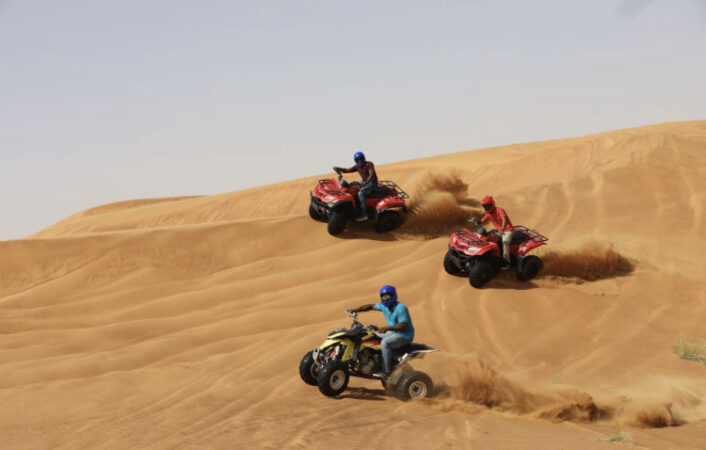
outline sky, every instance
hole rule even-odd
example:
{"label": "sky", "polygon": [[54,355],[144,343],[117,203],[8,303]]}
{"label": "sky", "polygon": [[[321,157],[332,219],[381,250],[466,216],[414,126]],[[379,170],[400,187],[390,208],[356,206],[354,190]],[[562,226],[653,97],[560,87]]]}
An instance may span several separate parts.
{"label": "sky", "polygon": [[328,172],[333,165],[352,165],[352,154],[360,150],[378,164],[485,147],[566,137],[670,121],[706,119],[706,0],[516,0],[512,1],[388,0],[191,0],[0,0],[0,240],[20,239],[80,210],[111,202],[139,198],[220,193]]}

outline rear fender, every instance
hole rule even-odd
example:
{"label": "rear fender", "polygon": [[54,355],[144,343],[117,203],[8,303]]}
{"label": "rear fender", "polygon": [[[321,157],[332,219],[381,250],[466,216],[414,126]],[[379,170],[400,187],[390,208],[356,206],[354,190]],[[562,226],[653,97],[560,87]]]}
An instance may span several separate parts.
{"label": "rear fender", "polygon": [[388,197],[381,200],[375,205],[375,209],[379,212],[390,209],[397,208],[405,208],[405,203],[403,199],[392,197]]}
{"label": "rear fender", "polygon": [[406,362],[415,359],[422,359],[429,353],[435,352],[439,350],[433,349],[427,350],[419,350],[407,353],[399,360],[398,366],[400,366]]}
{"label": "rear fender", "polygon": [[534,249],[541,246],[546,244],[545,242],[537,241],[527,241],[523,243],[522,243],[518,246],[517,253],[519,255],[523,256],[525,255]]}

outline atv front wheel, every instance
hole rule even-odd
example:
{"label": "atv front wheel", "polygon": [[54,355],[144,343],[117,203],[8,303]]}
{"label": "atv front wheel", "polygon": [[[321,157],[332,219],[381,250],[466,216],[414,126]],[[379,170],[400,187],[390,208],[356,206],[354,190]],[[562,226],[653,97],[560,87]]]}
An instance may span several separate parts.
{"label": "atv front wheel", "polygon": [[528,281],[534,279],[539,273],[543,267],[543,263],[541,259],[535,255],[531,255],[524,258],[522,262],[521,266],[517,273],[518,280],[523,281]]}
{"label": "atv front wheel", "polygon": [[347,220],[345,216],[339,212],[332,212],[329,218],[328,223],[328,227],[327,227],[329,234],[334,235],[338,235],[342,233],[345,229],[347,222]]}
{"label": "atv front wheel", "polygon": [[397,395],[400,400],[404,401],[430,397],[433,389],[433,384],[431,379],[426,373],[419,371],[413,371],[404,375],[397,386]]}
{"label": "atv front wheel", "polygon": [[378,233],[382,233],[391,231],[397,228],[401,225],[402,221],[402,217],[398,212],[394,211],[384,211],[378,215],[377,220],[375,225],[375,229]]}
{"label": "atv front wheel", "polygon": [[314,352],[310,351],[305,354],[300,363],[299,369],[299,373],[302,380],[306,383],[310,385],[317,386],[317,379],[319,371],[317,367],[313,358],[313,353]]}
{"label": "atv front wheel", "polygon": [[478,261],[470,268],[469,275],[469,282],[472,286],[476,288],[480,288],[486,284],[492,278],[494,270],[493,266],[490,262],[486,261]]}
{"label": "atv front wheel", "polygon": [[457,266],[452,260],[451,251],[449,250],[444,257],[443,266],[446,272],[453,275],[458,273],[462,271],[462,269],[458,267]]}
{"label": "atv front wheel", "polygon": [[336,397],[346,389],[349,379],[349,374],[344,364],[340,361],[336,360],[332,360],[323,367],[319,372],[317,380],[317,384],[320,391],[323,394],[330,397]]}
{"label": "atv front wheel", "polygon": [[325,221],[325,217],[321,215],[320,211],[318,209],[313,201],[312,201],[309,206],[309,214],[312,219],[318,221]]}

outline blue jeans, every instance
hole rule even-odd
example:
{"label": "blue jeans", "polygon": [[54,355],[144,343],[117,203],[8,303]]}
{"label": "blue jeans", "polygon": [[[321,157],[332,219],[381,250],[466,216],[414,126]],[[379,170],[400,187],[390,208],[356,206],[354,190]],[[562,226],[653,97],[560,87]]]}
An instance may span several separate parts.
{"label": "blue jeans", "polygon": [[373,191],[375,189],[375,185],[373,183],[369,183],[365,185],[361,182],[353,182],[361,187],[358,193],[359,205],[361,213],[361,216],[367,216],[367,209],[365,203],[366,195]]}
{"label": "blue jeans", "polygon": [[381,349],[383,360],[383,368],[385,373],[387,374],[391,372],[391,368],[392,350],[403,346],[410,343],[399,333],[392,331],[388,331],[388,332],[381,334],[382,338],[381,343]]}

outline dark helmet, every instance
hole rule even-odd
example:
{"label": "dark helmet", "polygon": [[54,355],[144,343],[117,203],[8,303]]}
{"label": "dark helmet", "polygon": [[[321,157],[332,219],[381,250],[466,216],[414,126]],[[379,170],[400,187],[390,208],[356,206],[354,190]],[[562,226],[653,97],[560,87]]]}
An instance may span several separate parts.
{"label": "dark helmet", "polygon": [[354,160],[357,166],[361,167],[365,164],[366,160],[365,155],[361,152],[356,152],[354,155]]}
{"label": "dark helmet", "polygon": [[495,208],[495,204],[494,200],[492,196],[486,196],[481,200],[481,204],[485,210],[486,211],[491,211]]}
{"label": "dark helmet", "polygon": [[393,306],[397,303],[398,299],[395,287],[390,285],[384,285],[380,290],[380,295],[382,304],[388,308]]}

